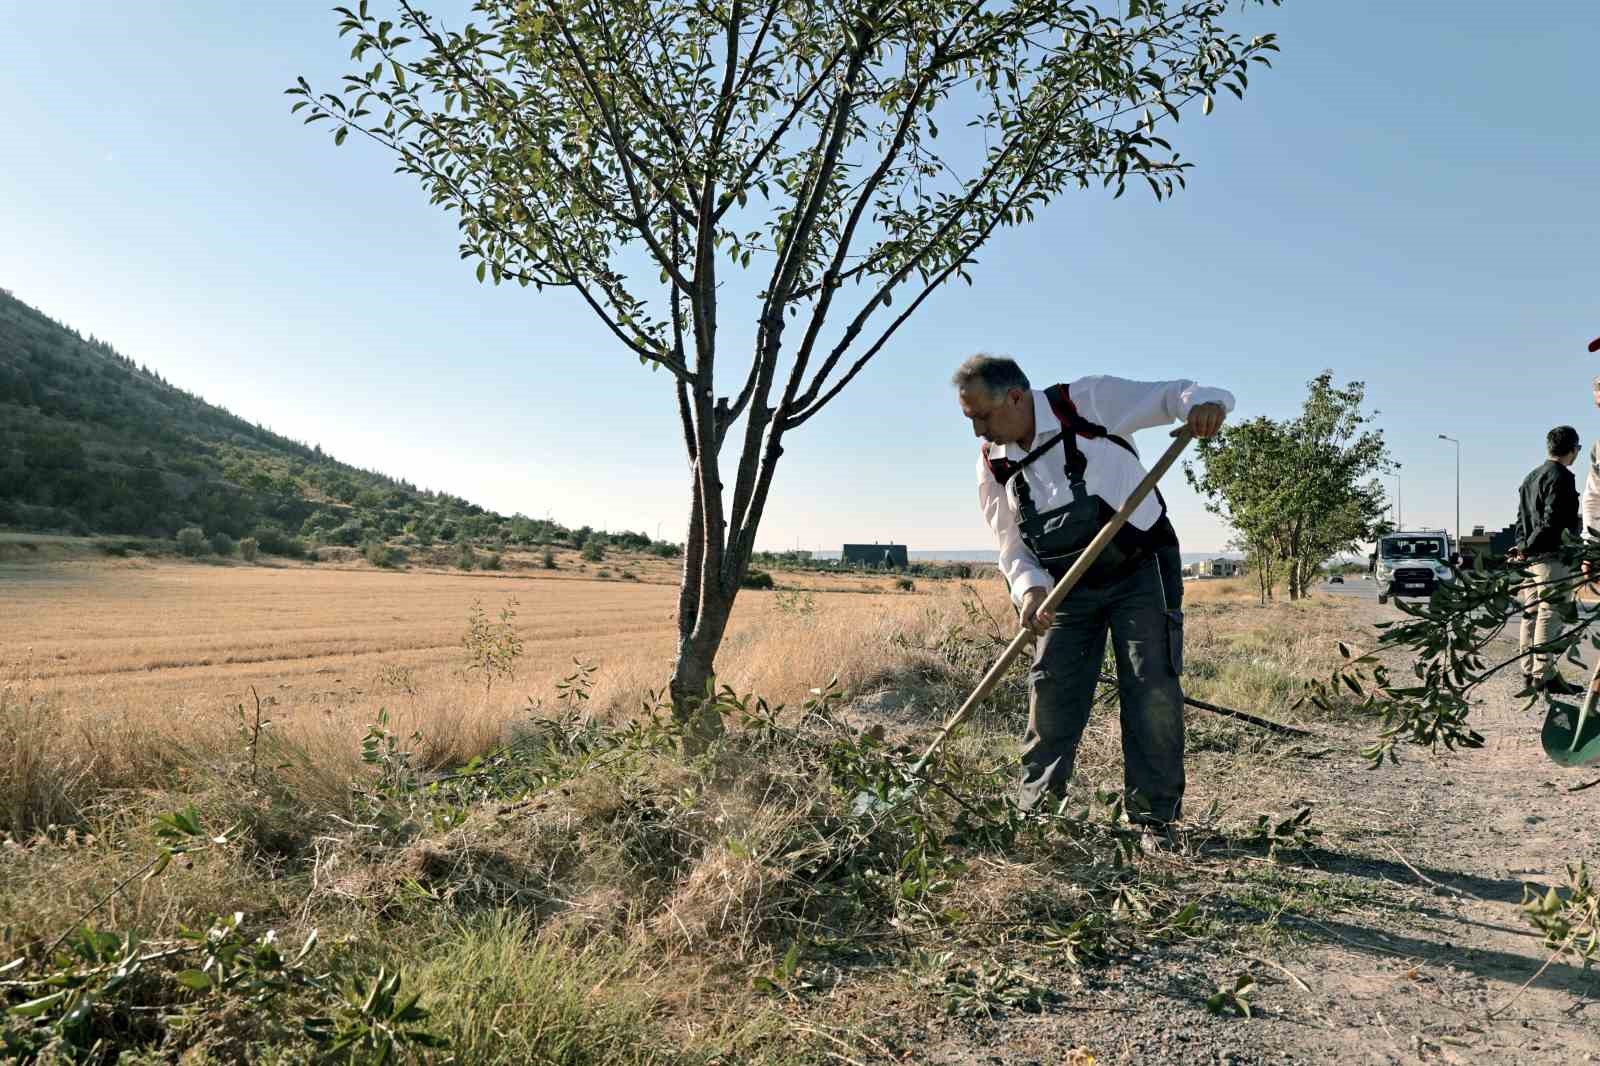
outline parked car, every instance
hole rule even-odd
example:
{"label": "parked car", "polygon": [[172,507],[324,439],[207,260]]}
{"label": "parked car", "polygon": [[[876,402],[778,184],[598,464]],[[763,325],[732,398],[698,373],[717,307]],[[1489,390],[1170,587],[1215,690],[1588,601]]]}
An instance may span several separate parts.
{"label": "parked car", "polygon": [[1329,583],[1337,583],[1341,584],[1345,582],[1344,576],[1341,574],[1332,574],[1329,579]]}

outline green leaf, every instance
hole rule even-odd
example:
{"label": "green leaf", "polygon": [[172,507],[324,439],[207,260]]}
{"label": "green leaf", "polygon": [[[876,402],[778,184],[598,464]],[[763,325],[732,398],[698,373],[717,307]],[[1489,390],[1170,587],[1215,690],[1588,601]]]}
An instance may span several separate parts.
{"label": "green leaf", "polygon": [[159,855],[154,864],[144,875],[143,880],[147,881],[162,873],[170,864],[174,854],[171,849],[164,849]]}
{"label": "green leaf", "polygon": [[347,137],[349,127],[345,126],[341,126],[336,132],[334,136],[334,143],[337,145],[342,145]]}
{"label": "green leaf", "polygon": [[50,995],[34,999],[10,1008],[9,1013],[21,1017],[37,1017],[42,1015],[65,1000],[72,993],[66,989]]}
{"label": "green leaf", "polygon": [[181,985],[194,991],[204,991],[213,987],[214,982],[211,977],[202,971],[193,969],[188,969],[176,974],[174,979]]}

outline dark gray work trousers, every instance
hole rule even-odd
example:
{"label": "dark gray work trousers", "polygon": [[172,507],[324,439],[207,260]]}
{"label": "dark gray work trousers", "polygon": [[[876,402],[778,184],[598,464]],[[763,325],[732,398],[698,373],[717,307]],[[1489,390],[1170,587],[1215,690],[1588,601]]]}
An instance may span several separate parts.
{"label": "dark gray work trousers", "polygon": [[1179,554],[1175,551],[1148,559],[1127,576],[1101,587],[1075,589],[1058,609],[1049,630],[1039,642],[1030,683],[1030,716],[1022,754],[1022,776],[1016,801],[1023,809],[1033,809],[1049,795],[1060,798],[1072,773],[1077,750],[1089,717],[1109,631],[1117,662],[1126,808],[1133,821],[1159,824],[1179,819],[1185,783],[1183,697],[1179,681],[1182,661],[1182,611],[1174,596],[1181,596],[1181,573],[1163,580]]}

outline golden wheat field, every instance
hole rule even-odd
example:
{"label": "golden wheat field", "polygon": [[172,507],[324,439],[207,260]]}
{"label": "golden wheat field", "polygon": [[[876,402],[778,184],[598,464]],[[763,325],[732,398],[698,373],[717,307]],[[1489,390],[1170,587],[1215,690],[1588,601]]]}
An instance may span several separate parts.
{"label": "golden wheat field", "polygon": [[[273,730],[340,770],[358,755],[360,735],[384,709],[398,729],[424,733],[423,754],[432,761],[467,757],[497,743],[508,723],[525,718],[554,695],[556,682],[582,665],[594,667],[590,708],[605,715],[628,714],[666,683],[674,651],[676,591],[659,560],[657,581],[625,581],[528,570],[498,574],[226,565],[141,560],[61,562],[0,567],[0,653],[7,689],[39,708],[54,751],[72,750],[94,763],[93,776],[107,782],[143,780],[143,760],[170,761],[174,745],[196,753],[216,749],[237,731],[240,705],[254,718],[256,695]],[[884,638],[955,594],[953,583],[925,582],[914,592],[884,592],[893,584],[885,578],[792,574],[780,592],[743,592],[721,654],[724,683],[780,701],[796,700],[835,675],[858,691],[884,668]],[[462,641],[475,603],[494,621],[508,607],[524,649],[513,676],[486,686],[481,674],[469,671]],[[787,583],[816,591],[782,591]]]}
{"label": "golden wheat field", "polygon": [[[58,782],[48,789],[66,795],[140,785],[237,747],[242,714],[253,723],[258,705],[270,732],[306,757],[305,782],[337,791],[359,761],[361,737],[383,711],[397,733],[421,733],[417,754],[433,766],[463,760],[499,744],[512,724],[549,712],[560,680],[583,667],[593,668],[587,710],[608,718],[632,715],[667,683],[674,651],[676,589],[667,560],[617,559],[604,568],[612,575],[631,568],[641,580],[602,579],[566,558],[554,573],[523,567],[503,573],[396,572],[364,567],[209,565],[163,560],[65,560],[0,567],[0,675],[12,728],[5,761],[24,777],[28,766]],[[1001,627],[1013,621],[1002,583],[917,580],[914,591],[896,591],[892,577],[781,572],[777,591],[743,591],[719,656],[719,683],[789,705],[832,679],[857,694],[892,685],[918,667],[916,646],[930,644],[965,612],[961,600],[975,591]],[[490,683],[469,668],[463,640],[475,604],[494,622],[506,608],[523,647],[513,675]],[[1190,593],[1203,601],[1248,603],[1247,588],[1217,581]]]}

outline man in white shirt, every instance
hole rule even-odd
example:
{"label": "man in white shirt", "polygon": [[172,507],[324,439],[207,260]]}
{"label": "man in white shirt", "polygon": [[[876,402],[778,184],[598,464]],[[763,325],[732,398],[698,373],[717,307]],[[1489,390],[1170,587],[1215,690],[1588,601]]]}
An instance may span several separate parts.
{"label": "man in white shirt", "polygon": [[[1600,536],[1600,438],[1590,448],[1588,458],[1588,470],[1581,501],[1581,507],[1584,535],[1590,538]],[[1600,407],[1600,377],[1596,377],[1591,384],[1595,406]],[[1590,351],[1600,350],[1600,338],[1590,345]],[[1590,572],[1588,577],[1600,577]]]}
{"label": "man in white shirt", "polygon": [[1037,391],[1011,359],[978,354],[964,362],[953,377],[961,408],[982,443],[977,468],[980,507],[999,544],[999,563],[1023,623],[1040,635],[1030,686],[1030,719],[1023,746],[1018,805],[1031,810],[1048,796],[1063,797],[1092,704],[1108,632],[1117,658],[1127,813],[1133,821],[1161,828],[1180,817],[1184,789],[1181,579],[1178,543],[1158,494],[1145,498],[1084,579],[1053,614],[1039,609],[1049,590],[1146,474],[1128,437],[1139,429],[1185,421],[1200,438],[1215,435],[1235,400],[1229,392],[1184,381],[1143,382],[1100,375]]}

